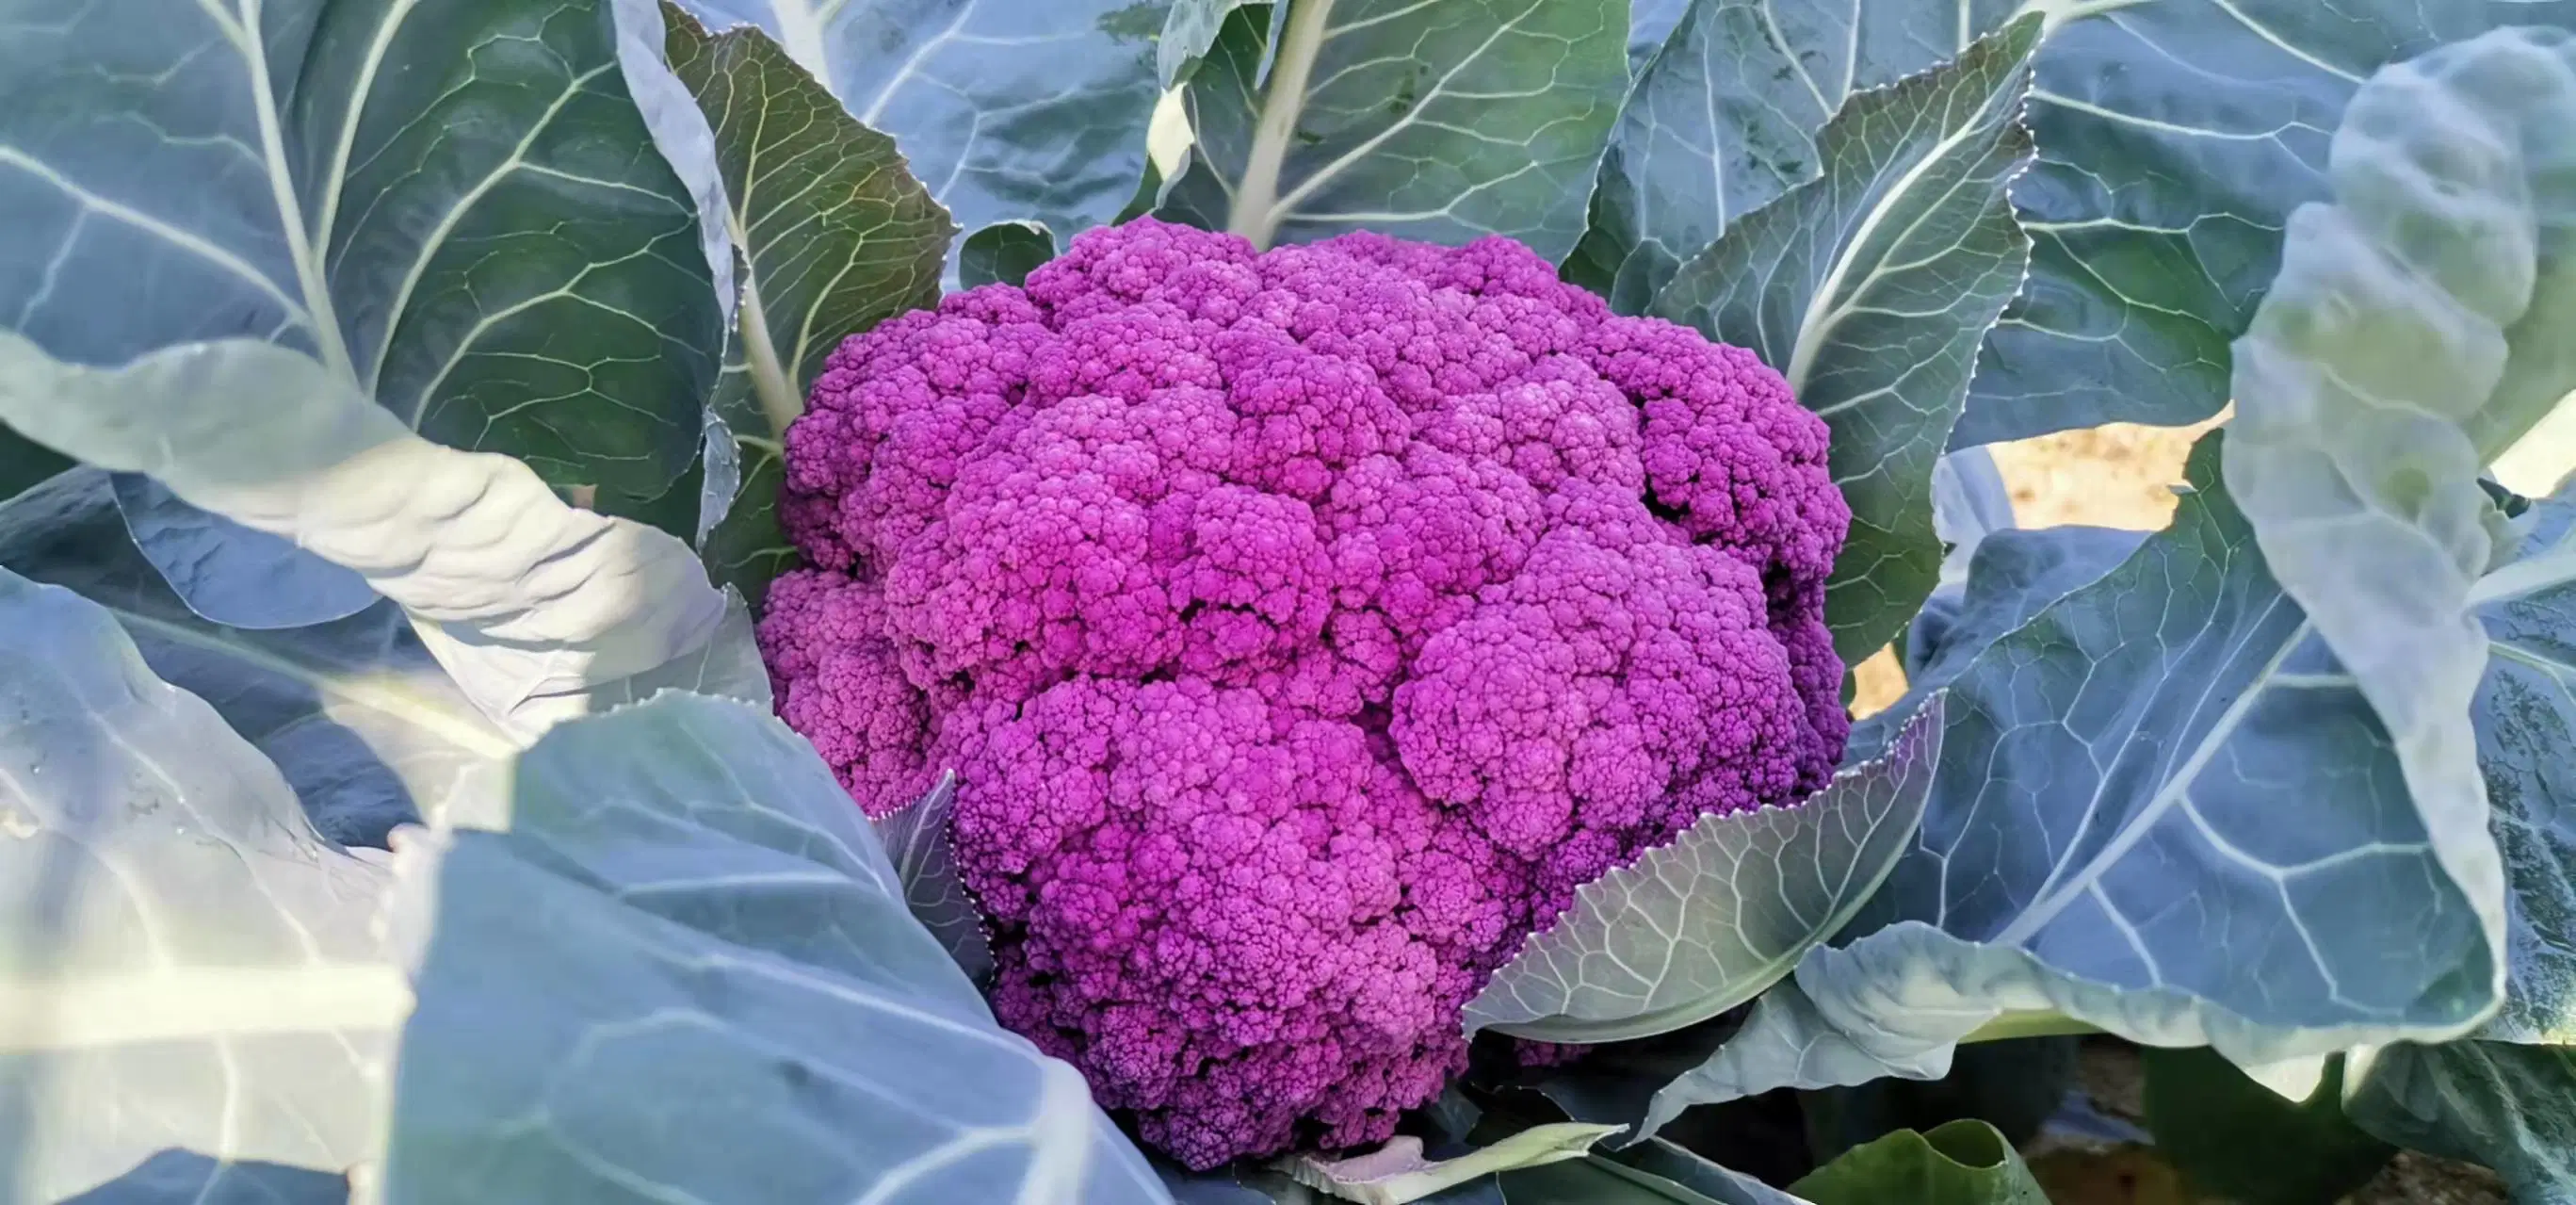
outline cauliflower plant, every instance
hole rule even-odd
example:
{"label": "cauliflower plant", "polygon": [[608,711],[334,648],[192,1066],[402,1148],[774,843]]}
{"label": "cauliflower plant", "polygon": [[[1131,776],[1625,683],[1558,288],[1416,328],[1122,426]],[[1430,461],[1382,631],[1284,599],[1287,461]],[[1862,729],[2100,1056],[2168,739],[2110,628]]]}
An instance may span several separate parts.
{"label": "cauliflower plant", "polygon": [[812,739],[871,816],[899,809],[955,768],[954,849],[994,933],[998,1017],[1086,1073],[1102,1105],[1131,1112],[1145,1140],[1195,1168],[1291,1148],[1373,1143],[1465,1067],[1462,1004],[1580,885],[1707,814],[1789,801],[1825,783],[1848,731],[1821,593],[1850,517],[1825,468],[1827,430],[1754,355],[1660,320],[1617,317],[1521,245],[1495,237],[1455,250],[1362,234],[1257,254],[1243,239],[1143,219],[1085,234],[1020,286],[976,288],[843,343],[788,436],[782,520],[810,566],[775,583],[760,634],[787,722]]}

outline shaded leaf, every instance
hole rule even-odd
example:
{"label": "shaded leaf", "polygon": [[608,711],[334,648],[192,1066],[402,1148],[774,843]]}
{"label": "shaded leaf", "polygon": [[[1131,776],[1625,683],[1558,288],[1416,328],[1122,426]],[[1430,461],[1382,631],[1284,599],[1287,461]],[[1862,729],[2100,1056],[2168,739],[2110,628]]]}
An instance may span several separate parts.
{"label": "shaded leaf", "polygon": [[1023,221],[990,225],[969,236],[961,252],[961,283],[966,289],[993,283],[1020,285],[1031,271],[1053,258],[1056,252],[1053,237],[1043,226]]}
{"label": "shaded leaf", "polygon": [[1860,1085],[1826,1088],[1799,1094],[1812,1156],[1826,1162],[1857,1146],[1901,1130],[1929,1131],[1954,1121],[1974,1119],[1990,1125],[2016,1148],[2039,1136],[2044,1126],[2061,1111],[2078,1072],[2080,1038],[2060,1036],[1977,1042],[1960,1046],[1947,1073],[1938,1080],[1883,1079]]}
{"label": "shaded leaf", "polygon": [[1802,404],[1826,419],[1833,433],[1828,465],[1854,512],[1851,531],[1827,588],[1827,618],[1845,662],[1858,662],[1889,643],[1937,581],[1942,550],[1932,525],[1931,478],[1965,395],[1977,345],[2021,280],[2028,249],[2003,190],[2029,157],[2030,139],[2018,118],[2028,59],[2042,32],[2034,15],[1980,40],[1955,62],[1852,99],[1818,134],[1821,174],[1728,228],[1724,237],[1684,264],[1652,306],[1654,313],[1696,327],[1714,339],[1751,348],[1785,376]]}
{"label": "shaded leaf", "polygon": [[2534,529],[2511,562],[2481,584],[2478,613],[2491,644],[2474,716],[2480,766],[2492,808],[2490,824],[2504,862],[2508,888],[2506,928],[2507,978],[2505,1006],[2480,1036],[2498,1040],[2576,1045],[2576,776],[2576,582],[2576,501],[2563,494],[2534,507]]}
{"label": "shaded leaf", "polygon": [[1511,235],[1552,261],[1566,255],[1583,231],[1587,190],[1626,87],[1627,3],[1589,0],[1295,0],[1273,34],[1273,5],[1245,5],[1225,14],[1213,46],[1186,87],[1194,144],[1189,167],[1166,191],[1163,216],[1245,236],[1257,247],[1308,241],[1363,228],[1405,238],[1455,244],[1486,234]]}
{"label": "shaded leaf", "polygon": [[1631,864],[1581,886],[1568,913],[1529,940],[1464,1011],[1469,1033],[1486,1028],[1530,1039],[1588,1044],[1651,1036],[1695,1025],[1750,999],[1788,973],[1804,950],[1837,932],[1862,905],[1912,839],[1941,749],[1941,707],[1936,699],[1922,708],[1882,757],[1841,771],[1821,792],[1793,806],[1708,816]]}
{"label": "shaded leaf", "polygon": [[1791,1186],[1790,1192],[1817,1205],[1871,1205],[1896,1200],[1932,1205],[2048,1205],[2048,1201],[2019,1155],[1992,1126],[1978,1120],[1947,1123],[1927,1133],[1904,1130],[1851,1150]]}
{"label": "shaded leaf", "polygon": [[151,477],[128,473],[114,476],[113,493],[124,515],[126,534],[192,609],[218,622],[249,628],[295,627],[359,612],[378,600],[376,593],[356,571],[324,561],[283,537],[246,526],[187,504]]}
{"label": "shaded leaf", "polygon": [[1565,1123],[1530,1127],[1453,1159],[1427,1160],[1420,1138],[1401,1134],[1372,1151],[1329,1160],[1301,1154],[1281,1161],[1280,1167],[1292,1180],[1360,1205],[1405,1205],[1497,1173],[1579,1158],[1600,1139],[1616,1132],[1621,1126]]}
{"label": "shaded leaf", "polygon": [[[0,68],[0,205],[17,223],[0,255],[0,309],[7,329],[69,364],[110,367],[182,342],[237,336],[265,340],[314,359],[327,374],[438,443],[521,456],[548,481],[657,495],[696,453],[699,403],[714,378],[722,313],[692,191],[661,154],[648,111],[656,101],[621,69],[619,20],[610,0],[506,0],[432,18],[415,3],[217,0],[174,8],[148,0],[39,0],[15,13]],[[281,575],[278,558],[252,554],[250,571],[282,588],[229,590],[191,600],[220,620],[278,626],[329,619],[367,605],[366,597]],[[145,547],[186,592],[224,569],[194,542]],[[315,577],[347,583],[311,558],[300,560]]]}
{"label": "shaded leaf", "polygon": [[866,127],[893,136],[915,174],[965,229],[1028,219],[1069,234],[1107,222],[1129,198],[1146,161],[1145,126],[1159,95],[1155,44],[1168,6],[1148,0],[937,0],[933,4],[847,3],[836,0],[681,0],[681,5],[713,28],[755,22]]}
{"label": "shaded leaf", "polygon": [[71,467],[73,462],[47,448],[21,437],[4,425],[0,425],[0,501],[4,501]]}
{"label": "shaded leaf", "polygon": [[2370,1181],[2395,1153],[2394,1148],[2357,1128],[2344,1112],[2342,1060],[2334,1059],[2319,1084],[2302,1100],[2287,1100],[2208,1049],[2143,1049],[2145,1115],[2159,1151],[2202,1192],[2249,1205],[2297,1205],[2338,1200]]}
{"label": "shaded leaf", "polygon": [[954,771],[946,773],[922,800],[873,822],[876,832],[897,872],[912,915],[940,941],[967,976],[980,986],[988,983],[995,967],[984,923],[955,866],[949,826],[957,786]]}
{"label": "shaded leaf", "polygon": [[2432,830],[2407,798],[2385,730],[2265,568],[2248,525],[2215,479],[2220,434],[2196,448],[2177,520],[2106,576],[2065,596],[1982,650],[1946,688],[1949,727],[1919,839],[1837,946],[1813,949],[1717,1056],[1658,1095],[1654,1121],[1690,1104],[1782,1087],[1858,1083],[1892,1073],[1931,1079],[1946,1071],[1954,1042],[2008,1012],[2059,1014],[2150,1045],[2213,1045],[2239,1064],[2258,1064],[2390,1038],[2448,1040],[2479,1025],[2496,1004],[2497,954],[2481,938],[2477,912],[2436,851],[2442,844],[2487,841],[2483,825]]}
{"label": "shaded leaf", "polygon": [[2518,1201],[2550,1205],[2576,1198],[2576,1047],[2467,1041],[2434,1046],[2398,1044],[2357,1057],[2348,1073],[2355,1081],[2344,1107],[2360,1127],[2389,1142],[2441,1156],[2475,1162],[2495,1169],[2512,1187]]}

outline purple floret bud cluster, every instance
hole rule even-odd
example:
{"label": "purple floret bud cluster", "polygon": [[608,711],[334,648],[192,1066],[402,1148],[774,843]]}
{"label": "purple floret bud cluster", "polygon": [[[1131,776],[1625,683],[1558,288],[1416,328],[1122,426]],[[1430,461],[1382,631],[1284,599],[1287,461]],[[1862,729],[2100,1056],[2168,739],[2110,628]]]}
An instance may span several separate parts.
{"label": "purple floret bud cluster", "polygon": [[1362,233],[1259,253],[1240,238],[1142,219],[1084,234],[1020,286],[986,285],[851,338],[835,351],[787,439],[782,523],[808,564],[774,583],[759,634],[786,721],[815,744],[871,816],[902,808],[955,768],[954,850],[995,937],[997,1016],[1085,1074],[1103,1106],[1132,1115],[1144,1141],[1197,1168],[1248,1155],[1379,1142],[1466,1066],[1462,1005],[1583,884],[1706,815],[1792,801],[1826,782],[1848,732],[1822,594],[1850,516],[1826,469],[1826,429],[1753,354],[1657,319],[1618,317],[1523,246],[1498,237],[1451,249]]}

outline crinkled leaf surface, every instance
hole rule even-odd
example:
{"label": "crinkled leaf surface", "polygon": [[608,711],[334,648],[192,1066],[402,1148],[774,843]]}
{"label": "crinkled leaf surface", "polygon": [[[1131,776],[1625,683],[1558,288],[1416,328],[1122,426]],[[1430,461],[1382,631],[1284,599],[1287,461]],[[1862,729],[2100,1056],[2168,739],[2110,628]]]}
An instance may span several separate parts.
{"label": "crinkled leaf surface", "polygon": [[556,727],[517,763],[504,832],[459,831],[437,857],[404,865],[419,876],[404,919],[431,923],[416,971],[420,1003],[406,1030],[385,1176],[392,1196],[424,1202],[780,1200],[1167,1202],[1144,1160],[1093,1104],[1079,1074],[1001,1029],[939,942],[910,920],[895,868],[812,748],[762,711],[728,701],[674,693],[626,710]]}
{"label": "crinkled leaf surface", "polygon": [[2517,1203],[2557,1205],[2576,1200],[2576,1047],[2468,1041],[2432,1046],[2401,1044],[2378,1050],[2348,1073],[2360,1078],[2349,1091],[2345,1108],[2359,1125],[2389,1142],[2443,1156],[2472,1161],[2496,1169],[2513,1188]]}
{"label": "crinkled leaf surface", "polygon": [[2508,979],[2504,1009],[2480,1036],[2507,1041],[2576,1045],[2576,500],[2563,494],[2534,508],[2535,525],[2518,558],[2487,581],[2478,614],[2490,641],[2487,671],[2478,693],[2475,714],[2479,761],[2492,807],[2491,826],[2504,861],[2509,888],[2507,925]]}
{"label": "crinkled leaf surface", "polygon": [[114,614],[156,676],[203,699],[281,771],[321,836],[340,843],[382,847],[392,826],[436,816],[477,770],[516,752],[517,743],[481,715],[430,656],[396,605],[384,600],[352,617],[292,630],[237,629],[215,624],[191,612],[121,533],[122,524],[105,472],[80,468],[0,507],[0,567],[36,581],[73,590]]}
{"label": "crinkled leaf surface", "polygon": [[[36,0],[13,7],[0,35],[0,206],[14,222],[0,259],[0,324],[68,363],[107,367],[185,341],[246,336],[295,350],[433,441],[520,455],[549,479],[653,496],[687,465],[697,446],[700,403],[715,375],[721,316],[693,193],[657,150],[649,88],[629,87],[610,0],[507,0],[460,9],[405,0],[221,0],[174,6],[154,0]],[[303,562],[330,590],[281,571],[275,557],[248,556],[252,587],[187,595],[219,620],[277,626],[332,618],[368,604],[325,566]],[[184,592],[230,567],[187,541],[146,546]]]}
{"label": "crinkled leaf surface", "polygon": [[1822,791],[1794,806],[1704,817],[1669,843],[1581,887],[1569,912],[1529,941],[1466,1008],[1466,1025],[1538,1040],[1589,1044],[1651,1036],[1699,1023],[1748,1000],[1787,974],[1806,949],[1836,932],[1851,919],[1912,840],[1940,753],[1942,708],[1936,700],[1920,708],[1882,756],[1841,771]]}
{"label": "crinkled leaf surface", "polygon": [[1613,267],[1606,297],[1624,314],[1643,311],[1685,261],[1716,239],[1732,222],[1819,173],[1815,133],[1856,92],[1886,85],[1954,58],[2013,11],[2008,0],[1640,0],[1634,32],[1642,39],[1659,19],[1658,41],[1630,50],[1641,71],[1603,161],[1592,221],[1578,256]]}
{"label": "crinkled leaf surface", "polygon": [[523,740],[557,720],[675,685],[696,685],[765,701],[768,689],[739,599],[716,591],[685,544],[661,531],[569,507],[515,459],[466,454],[423,440],[312,359],[273,344],[237,340],[172,347],[111,370],[55,362],[17,336],[0,331],[0,421],[104,469],[149,473],[189,503],[294,541],[335,563],[351,567],[410,614],[422,641],[479,709]]}
{"label": "crinkled leaf surface", "polygon": [[781,445],[827,355],[846,337],[937,299],[941,266],[956,227],[910,172],[893,139],[863,125],[765,33],[747,26],[711,34],[678,8],[666,8],[668,63],[712,126],[730,243],[741,256],[735,329],[713,406],[738,447],[739,489],[704,546],[715,581],[736,587],[757,605],[769,581],[794,558],[774,518]]}
{"label": "crinkled leaf surface", "polygon": [[1400,237],[1455,244],[1486,234],[1511,235],[1551,260],[1563,258],[1583,232],[1587,190],[1629,80],[1623,55],[1629,32],[1625,0],[1295,0],[1272,36],[1273,5],[1244,5],[1226,14],[1216,41],[1186,87],[1194,143],[1190,166],[1165,192],[1164,216],[1243,235],[1259,246],[1308,241],[1362,228]]}
{"label": "crinkled leaf surface", "polygon": [[892,135],[915,174],[967,230],[1009,220],[1035,220],[1059,231],[1076,232],[1108,221],[1129,198],[1146,163],[1145,127],[1158,97],[1155,41],[1169,6],[1156,0],[680,0],[712,29],[755,22],[866,127]]}
{"label": "crinkled leaf surface", "polygon": [[2006,1012],[2052,1011],[2150,1045],[2210,1045],[2246,1065],[2394,1039],[2445,1041],[2480,1025],[2496,1005],[2501,953],[2488,945],[2476,905],[2447,873],[2441,847],[2490,841],[2483,824],[2433,829],[2409,799],[2385,728],[2265,568],[2250,529],[2217,480],[2218,434],[2196,449],[2177,519],[2106,576],[2065,596],[1985,648],[1947,685],[1944,752],[1917,841],[1836,947],[1817,947],[1711,1060],[1658,1094],[1650,1126],[1691,1104],[1768,1090],[1942,1074],[1956,1040]]}
{"label": "crinkled leaf surface", "polygon": [[955,773],[949,772],[922,800],[874,822],[875,830],[902,883],[905,899],[914,917],[938,939],[969,978],[981,985],[988,982],[995,967],[984,923],[956,868],[949,829],[956,793]]}
{"label": "crinkled leaf surface", "polygon": [[1844,660],[1856,663],[1885,645],[1933,590],[1943,552],[1932,523],[1930,479],[1963,401],[1977,345],[2020,281],[2030,245],[2014,222],[2004,186],[2027,161],[2031,143],[2017,116],[2041,22],[2032,15],[1980,40],[1955,62],[1852,99],[1818,134],[1821,174],[1728,228],[1723,237],[1683,265],[1654,303],[1654,312],[1756,352],[1785,376],[1801,402],[1832,425],[1830,467],[1854,514],[1850,533],[1828,588],[1827,619]]}
{"label": "crinkled leaf surface", "polygon": [[1988,338],[1953,444],[1966,446],[2115,421],[2177,426],[2207,418],[2224,403],[2231,370],[2230,342],[2243,333],[2279,265],[2284,225],[2296,206],[2326,196],[2327,145],[2354,90],[2384,64],[2504,24],[2567,24],[2572,10],[2563,0],[2365,0],[2327,5],[2310,0],[2101,0],[2061,6],[2070,16],[2038,57],[2029,118],[2040,153],[2012,192],[2033,244],[2029,281]]}
{"label": "crinkled leaf surface", "polygon": [[[2281,271],[2233,353],[2237,409],[2223,464],[2228,489],[2250,519],[2270,570],[2353,677],[2389,732],[2414,803],[2435,829],[2484,825],[2488,809],[2470,708],[2488,661],[2487,636],[2467,600],[2496,553],[2490,531],[2504,521],[2478,479],[2483,466],[2576,384],[2576,361],[2530,389],[2536,361],[2566,360],[2560,324],[2525,325],[2534,296],[2576,291],[2575,251],[2557,231],[2576,230],[2576,157],[2563,132],[2576,122],[2576,36],[2549,29],[2507,29],[2441,48],[2378,72],[2356,93],[2332,142],[2328,172],[2335,202],[2304,205],[2290,217]],[[2444,846],[2446,868],[2480,908],[2490,945],[2504,943],[2504,869],[2491,842]],[[2526,382],[2499,395],[2512,360]],[[2501,433],[2491,446],[2472,438],[2472,426]]]}
{"label": "crinkled leaf surface", "polygon": [[176,593],[198,612],[246,628],[294,627],[356,613],[381,600],[360,574],[305,552],[287,538],[249,527],[185,503],[154,479],[138,474],[118,474],[113,481],[114,498],[124,514],[124,533],[149,558]]}
{"label": "crinkled leaf surface", "polygon": [[[343,855],[312,833],[281,775],[199,698],[159,681],[109,614],[72,593],[0,570],[0,1197],[56,1202],[131,1173],[160,1151],[191,1151],[217,1159],[191,1183],[210,1199],[251,1199],[263,1174],[228,1164],[258,1162],[338,1172],[374,1155],[384,1135],[382,1096],[393,1037],[411,1000],[399,970],[383,958],[375,929],[390,879],[384,868]],[[139,1172],[151,1181],[174,1172],[165,1164]]]}

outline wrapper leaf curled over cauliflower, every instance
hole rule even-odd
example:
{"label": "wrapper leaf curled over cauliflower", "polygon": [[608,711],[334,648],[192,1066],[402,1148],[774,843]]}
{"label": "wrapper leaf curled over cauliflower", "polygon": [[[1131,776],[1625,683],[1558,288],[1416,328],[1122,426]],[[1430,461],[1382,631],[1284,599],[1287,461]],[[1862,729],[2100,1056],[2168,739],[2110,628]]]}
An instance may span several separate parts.
{"label": "wrapper leaf curled over cauliflower", "polygon": [[1463,1002],[1587,881],[1707,814],[1787,801],[1826,782],[1848,731],[1821,593],[1850,517],[1825,468],[1827,431],[1752,354],[1659,320],[1617,317],[1519,244],[1495,237],[1455,250],[1360,234],[1257,254],[1242,239],[1146,220],[1087,233],[1020,286],[984,286],[847,340],[788,436],[784,524],[811,566],[775,583],[760,634],[787,722],[813,740],[869,814],[900,809],[955,767],[954,850],[995,934],[997,1015],[1086,1074],[1103,1106],[1131,1112],[1145,1140],[1195,1167],[1292,1148],[1374,1143],[1464,1068]]}

